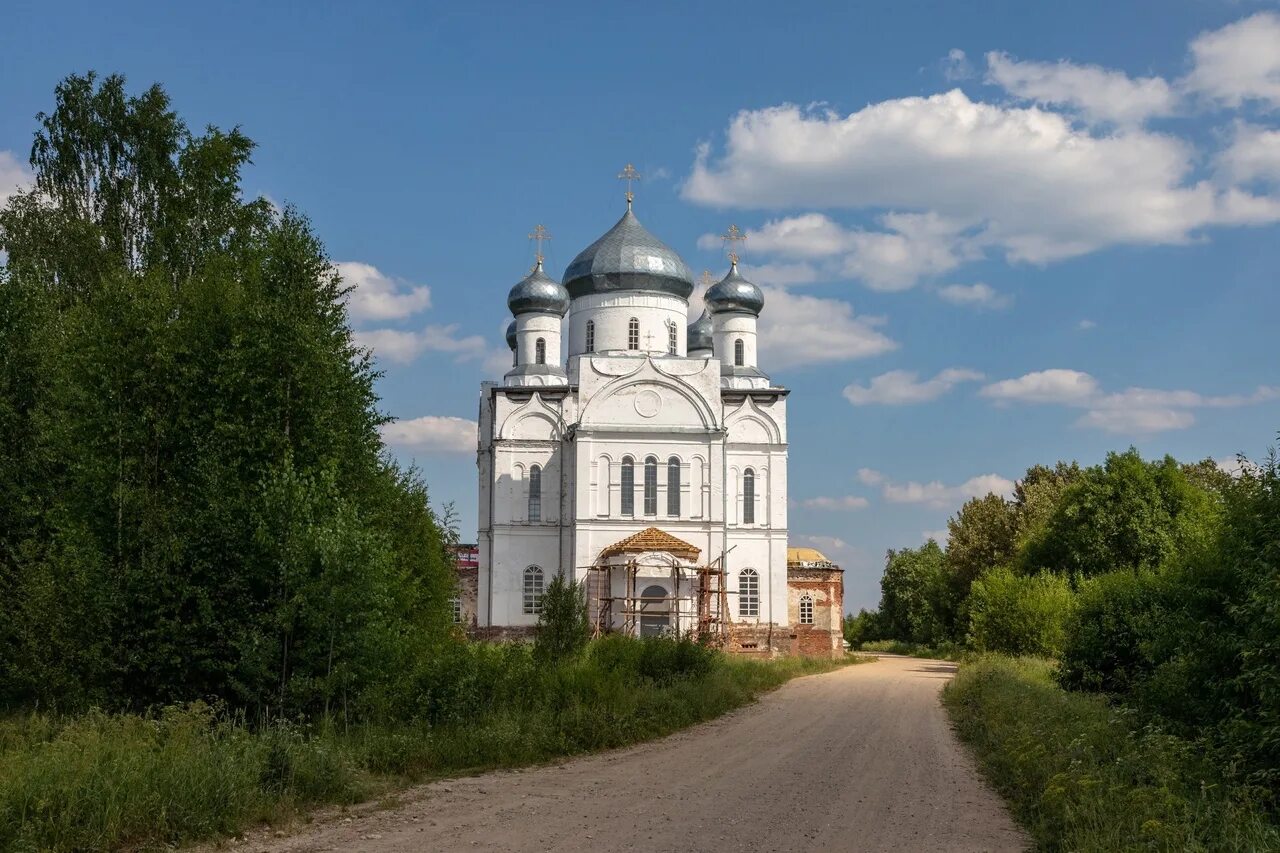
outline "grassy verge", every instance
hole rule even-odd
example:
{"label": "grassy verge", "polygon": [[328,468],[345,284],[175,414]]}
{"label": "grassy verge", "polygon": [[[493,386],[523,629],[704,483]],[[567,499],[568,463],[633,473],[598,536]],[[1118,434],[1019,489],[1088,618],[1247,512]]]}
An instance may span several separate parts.
{"label": "grassy verge", "polygon": [[593,645],[581,658],[553,667],[538,667],[524,647],[478,648],[455,654],[448,678],[436,678],[422,694],[423,720],[344,727],[331,722],[252,729],[203,705],[167,709],[154,717],[92,713],[65,719],[39,713],[0,721],[0,850],[150,849],[228,834],[262,821],[275,822],[319,804],[358,802],[432,776],[535,763],[571,754],[616,747],[659,736],[727,712],[796,676],[829,670],[839,663],[794,659],[760,663],[680,648],[683,644],[607,639]]}
{"label": "grassy verge", "polygon": [[1280,832],[1241,790],[1222,787],[1214,768],[1204,761],[1192,743],[1136,724],[1132,714],[1111,706],[1098,696],[1065,692],[1053,682],[1049,663],[1040,660],[987,656],[966,663],[942,696],[961,738],[974,747],[985,773],[1010,803],[1016,816],[1032,833],[1041,849],[1081,851],[1173,850],[1280,850]]}
{"label": "grassy verge", "polygon": [[931,646],[895,640],[883,640],[881,641],[867,641],[860,644],[859,651],[868,652],[877,652],[906,655],[925,658],[953,661],[960,660],[963,648],[951,643],[946,643],[939,646]]}

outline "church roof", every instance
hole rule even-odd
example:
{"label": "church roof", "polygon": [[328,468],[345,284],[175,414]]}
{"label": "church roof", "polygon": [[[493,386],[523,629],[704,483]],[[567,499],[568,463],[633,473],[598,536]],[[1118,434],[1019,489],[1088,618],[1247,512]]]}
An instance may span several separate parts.
{"label": "church roof", "polygon": [[566,270],[563,281],[572,298],[597,293],[609,293],[621,291],[644,291],[671,294],[687,300],[694,287],[691,271],[680,256],[648,231],[635,216],[629,204],[622,218],[607,232],[575,257]]}
{"label": "church roof", "polygon": [[709,289],[705,297],[706,303],[712,313],[719,313],[737,311],[746,312],[758,317],[763,308],[764,300],[762,292],[758,286],[744,278],[738,271],[735,260],[725,278]]}
{"label": "church roof", "polygon": [[517,325],[515,320],[512,320],[507,327],[505,334],[505,338],[509,349],[514,350],[517,348]]}
{"label": "church roof", "polygon": [[535,312],[551,313],[563,317],[569,308],[569,296],[563,285],[545,274],[540,258],[529,275],[512,287],[508,297],[508,307],[514,315]]}
{"label": "church roof", "polygon": [[656,527],[649,527],[603,549],[599,555],[603,558],[623,554],[662,551],[691,560],[696,560],[701,550],[693,545],[675,537]]}
{"label": "church roof", "polygon": [[806,563],[807,564],[831,564],[830,559],[816,549],[804,547],[789,547],[787,550],[787,560],[788,564]]}

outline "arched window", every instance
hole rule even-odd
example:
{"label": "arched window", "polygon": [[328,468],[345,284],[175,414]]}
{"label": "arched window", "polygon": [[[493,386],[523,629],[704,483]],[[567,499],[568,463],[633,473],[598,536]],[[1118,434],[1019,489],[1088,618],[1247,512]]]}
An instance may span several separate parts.
{"label": "arched window", "polygon": [[755,520],[755,474],[752,468],[746,468],[743,477],[743,497],[742,520],[744,524],[753,524]]}
{"label": "arched window", "polygon": [[746,568],[739,573],[739,615],[743,617],[758,617],[760,601],[759,592],[759,575],[754,569]]}
{"label": "arched window", "polygon": [[640,633],[642,637],[650,637],[661,636],[669,632],[671,625],[671,608],[667,588],[655,584],[645,588],[641,594],[639,607],[640,613]]}
{"label": "arched window", "polygon": [[528,499],[528,521],[533,522],[541,522],[541,481],[542,469],[538,464],[530,467],[529,476]]}
{"label": "arched window", "polygon": [[669,321],[667,324],[668,332],[668,345],[667,349],[669,355],[678,355],[678,326],[673,322]]}
{"label": "arched window", "polygon": [[735,366],[744,366],[745,358],[745,349],[743,339],[736,339],[734,345],[734,362]]}
{"label": "arched window", "polygon": [[628,456],[623,458],[621,470],[621,511],[623,515],[634,515],[634,460]]}
{"label": "arched window", "polygon": [[680,493],[681,483],[681,464],[678,457],[671,456],[667,464],[667,515],[673,517],[679,517],[681,509],[681,497]]}
{"label": "arched window", "polygon": [[535,363],[541,365],[546,363],[546,343],[544,338],[537,338],[535,344]]}
{"label": "arched window", "polygon": [[809,625],[814,624],[814,604],[812,596],[806,593],[801,596],[799,603],[799,623]]}
{"label": "arched window", "polygon": [[452,620],[454,624],[460,624],[462,621],[462,612],[460,595],[456,594],[450,598],[450,604],[452,615]]}
{"label": "arched window", "polygon": [[655,456],[646,457],[644,469],[644,502],[643,507],[645,515],[656,515],[657,511],[657,460]]}
{"label": "arched window", "polygon": [[523,584],[523,613],[535,615],[541,613],[544,588],[544,579],[543,572],[538,566],[530,566],[524,571]]}
{"label": "arched window", "polygon": [[593,319],[586,322],[585,339],[585,351],[588,353],[593,353],[595,344],[595,325]]}
{"label": "arched window", "polygon": [[629,320],[628,329],[628,350],[639,350],[639,323],[638,319],[633,317]]}

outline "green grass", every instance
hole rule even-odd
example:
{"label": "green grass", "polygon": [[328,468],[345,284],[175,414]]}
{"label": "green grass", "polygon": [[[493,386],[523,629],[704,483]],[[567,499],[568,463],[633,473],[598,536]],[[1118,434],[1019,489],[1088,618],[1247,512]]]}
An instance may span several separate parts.
{"label": "green grass", "polygon": [[1251,851],[1280,850],[1280,830],[1243,790],[1223,787],[1216,772],[1192,743],[1138,724],[1133,713],[1109,705],[1101,696],[1063,691],[1052,679],[1051,665],[1044,660],[986,656],[965,663],[942,696],[960,737],[976,750],[981,767],[1043,850],[1083,851],[1196,850]]}
{"label": "green grass", "polygon": [[[793,677],[830,670],[841,663],[790,658],[769,662],[727,658],[723,655],[611,638],[593,645],[584,656],[557,667],[530,669],[527,650],[479,648],[462,653],[460,659],[473,662],[468,673],[450,663],[450,681],[435,681],[436,694],[423,693],[424,720],[355,726],[279,724],[255,730],[199,704],[166,710],[155,716],[93,713],[67,718],[37,713],[0,721],[0,850],[152,849],[231,834],[258,822],[282,822],[315,805],[366,801],[425,778],[541,762],[577,753],[617,747],[660,736],[736,708]],[[495,664],[510,676],[511,689],[489,690]]]}
{"label": "green grass", "polygon": [[953,643],[945,643],[938,646],[931,646],[896,640],[882,640],[880,641],[864,641],[857,650],[865,652],[878,652],[952,661],[960,660],[964,648]]}

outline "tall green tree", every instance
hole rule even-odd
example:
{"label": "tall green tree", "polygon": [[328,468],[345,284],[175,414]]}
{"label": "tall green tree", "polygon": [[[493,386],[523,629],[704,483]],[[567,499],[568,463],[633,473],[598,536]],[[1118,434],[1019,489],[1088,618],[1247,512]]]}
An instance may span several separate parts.
{"label": "tall green tree", "polygon": [[931,538],[925,545],[913,549],[889,550],[886,559],[886,567],[881,580],[882,593],[880,611],[884,627],[892,638],[925,644],[935,644],[951,637],[953,616],[951,609],[952,598],[944,563],[944,552]]}

